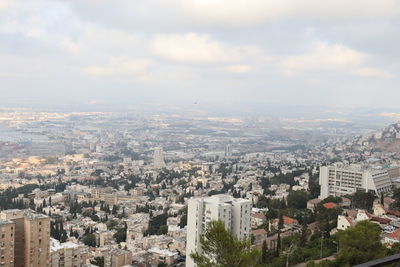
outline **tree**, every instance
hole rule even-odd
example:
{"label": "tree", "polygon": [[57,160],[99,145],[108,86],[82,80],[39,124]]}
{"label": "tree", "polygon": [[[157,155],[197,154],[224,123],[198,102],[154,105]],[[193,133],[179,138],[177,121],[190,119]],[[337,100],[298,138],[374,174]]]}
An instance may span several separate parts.
{"label": "tree", "polygon": [[302,209],[306,208],[307,206],[308,195],[306,192],[300,191],[290,191],[287,199],[288,205],[289,208]]}
{"label": "tree", "polygon": [[95,257],[94,260],[91,260],[90,263],[100,267],[104,267],[104,257]]}
{"label": "tree", "polygon": [[371,192],[356,191],[352,197],[352,203],[355,208],[363,209],[368,210],[372,210],[373,202],[375,197],[373,193]]}
{"label": "tree", "polygon": [[240,240],[234,236],[231,232],[226,229],[224,223],[221,221],[211,221],[205,233],[201,238],[200,241],[202,252],[198,252],[190,254],[197,266],[202,267],[228,267],[232,266],[239,267],[261,266],[261,256],[258,250],[251,248],[251,244],[249,240]]}
{"label": "tree", "polygon": [[266,241],[264,239],[264,241],[262,245],[262,262],[265,264],[267,264],[268,258],[268,250]]}
{"label": "tree", "polygon": [[340,213],[341,215],[341,209],[337,208],[333,208],[329,209],[324,207],[323,205],[319,204],[316,209],[316,219],[319,230],[323,232],[328,233],[337,225],[337,218]]}
{"label": "tree", "polygon": [[94,234],[87,234],[86,236],[85,234],[83,241],[85,245],[93,247],[96,247],[96,238]]}
{"label": "tree", "polygon": [[283,215],[280,213],[279,214],[278,227],[279,231],[281,229],[283,229],[284,225]]}
{"label": "tree", "polygon": [[340,251],[339,249],[338,261],[343,265],[347,264],[354,265],[359,264],[376,259],[383,257],[386,253],[385,247],[381,244],[380,239],[380,231],[379,226],[366,220],[358,222],[354,227],[347,228],[348,229],[340,233],[339,237]]}
{"label": "tree", "polygon": [[184,213],[181,218],[180,221],[181,222],[177,225],[181,228],[184,228],[187,224],[187,213]]}
{"label": "tree", "polygon": [[277,242],[276,249],[276,257],[279,257],[280,254],[281,244],[280,230],[278,230]]}
{"label": "tree", "polygon": [[[157,215],[150,219],[149,226],[147,232],[149,235],[162,234],[167,233],[165,232],[169,230],[168,229],[166,225],[168,216],[166,213],[162,213],[164,214]],[[166,227],[161,227],[164,226]]]}
{"label": "tree", "polygon": [[126,236],[127,232],[125,227],[123,228],[118,228],[116,233],[112,236],[116,239],[117,243],[124,242],[126,241]]}

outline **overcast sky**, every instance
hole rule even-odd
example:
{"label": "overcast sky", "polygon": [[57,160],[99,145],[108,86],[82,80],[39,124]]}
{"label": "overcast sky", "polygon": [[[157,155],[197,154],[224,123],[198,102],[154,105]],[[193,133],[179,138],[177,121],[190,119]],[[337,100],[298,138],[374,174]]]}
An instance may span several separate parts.
{"label": "overcast sky", "polygon": [[53,102],[82,104],[131,102],[172,103],[198,102],[222,105],[276,103],[335,106],[340,107],[398,107],[400,98],[399,78],[400,62],[400,0],[162,0],[0,0],[0,102],[43,103]]}

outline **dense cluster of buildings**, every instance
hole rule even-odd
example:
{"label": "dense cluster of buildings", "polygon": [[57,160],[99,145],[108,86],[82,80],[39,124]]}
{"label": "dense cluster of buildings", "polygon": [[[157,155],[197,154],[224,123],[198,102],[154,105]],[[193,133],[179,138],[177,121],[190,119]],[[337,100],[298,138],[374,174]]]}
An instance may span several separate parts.
{"label": "dense cluster of buildings", "polygon": [[[341,203],[323,203],[326,209],[340,208],[347,211],[338,217],[338,230],[345,229],[363,218],[379,223],[388,234],[382,240],[392,240],[399,226],[396,213],[388,206],[380,208],[377,202],[372,215],[363,211],[352,211],[351,202],[347,197],[359,190],[387,197],[398,184],[400,175],[396,156],[384,151],[373,150],[362,138],[348,139],[331,129],[324,130],[322,140],[305,146],[304,132],[279,135],[275,129],[270,131],[259,119],[247,120],[220,118],[190,118],[169,116],[112,114],[105,113],[39,114],[31,118],[21,112],[5,120],[8,131],[0,133],[0,196],[6,201],[0,202],[0,235],[1,266],[104,266],[108,267],[173,265],[178,266],[195,266],[189,254],[201,251],[200,239],[210,221],[222,220],[227,228],[238,238],[251,238],[255,247],[262,248],[264,242],[270,250],[277,247],[279,228],[280,238],[284,238],[303,229],[298,219],[289,216],[267,215],[270,210],[266,200],[285,205],[293,192],[305,193],[306,197],[316,193],[315,188],[320,186],[319,198],[309,200],[305,209],[314,210],[329,196],[341,197]],[[314,222],[308,225],[311,231],[317,230]],[[19,137],[13,140],[10,131]],[[264,137],[267,133],[274,137],[269,139]],[[54,146],[63,146],[60,151]]]}

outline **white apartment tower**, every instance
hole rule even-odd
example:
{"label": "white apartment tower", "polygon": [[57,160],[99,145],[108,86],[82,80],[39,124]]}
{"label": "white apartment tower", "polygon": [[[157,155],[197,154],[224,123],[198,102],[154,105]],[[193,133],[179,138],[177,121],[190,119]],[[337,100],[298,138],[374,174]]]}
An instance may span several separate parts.
{"label": "white apartment tower", "polygon": [[388,171],[388,169],[364,167],[357,165],[349,165],[335,164],[333,165],[320,167],[319,183],[321,186],[320,199],[324,199],[330,196],[342,196],[352,194],[358,190],[373,191],[378,195],[386,192],[390,192],[392,188],[391,180]]}
{"label": "white apartment tower", "polygon": [[154,148],[153,163],[155,168],[161,168],[165,167],[164,155],[163,150],[161,147],[156,147]]}
{"label": "white apartment tower", "polygon": [[188,201],[188,221],[187,232],[186,255],[186,267],[194,267],[195,265],[190,255],[191,253],[200,251],[200,239],[203,233],[206,229],[209,222],[217,220],[223,221],[227,229],[229,230],[240,239],[249,238],[251,227],[250,223],[252,204],[251,200],[243,199],[236,199],[228,195],[221,194],[203,198],[193,198]]}

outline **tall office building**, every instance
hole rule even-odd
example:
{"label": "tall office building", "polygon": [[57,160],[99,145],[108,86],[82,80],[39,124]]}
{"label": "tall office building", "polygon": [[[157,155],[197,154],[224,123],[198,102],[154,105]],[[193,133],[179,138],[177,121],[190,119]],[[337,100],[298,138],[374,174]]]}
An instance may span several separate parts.
{"label": "tall office building", "polygon": [[204,198],[193,198],[188,201],[188,225],[187,229],[186,260],[186,266],[191,267],[195,266],[190,254],[194,252],[201,252],[200,239],[202,235],[205,231],[209,222],[217,220],[224,222],[226,228],[232,232],[236,236],[241,239],[250,237],[250,233],[251,227],[250,223],[252,204],[251,200],[243,199],[236,199],[228,195],[222,194]]}
{"label": "tall office building", "polygon": [[163,150],[161,147],[156,147],[155,149],[154,147],[153,164],[155,168],[161,168],[165,167],[164,155]]}
{"label": "tall office building", "polygon": [[50,237],[50,218],[42,214],[39,214],[31,210],[22,210],[14,209],[12,210],[5,210],[0,213],[0,222],[5,221],[11,221],[14,225],[14,249],[12,250],[14,254],[14,267],[22,267],[26,266],[33,267],[47,266],[49,263]]}
{"label": "tall office building", "polygon": [[321,187],[320,199],[324,199],[330,196],[342,196],[352,194],[358,190],[371,191],[378,195],[382,193],[389,192],[392,190],[392,185],[390,176],[387,169],[379,168],[365,167],[358,165],[348,165],[336,164],[331,166],[326,166],[320,167],[319,183]]}

